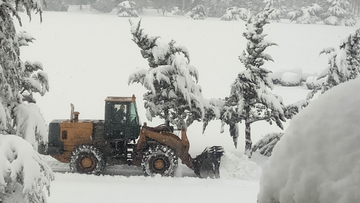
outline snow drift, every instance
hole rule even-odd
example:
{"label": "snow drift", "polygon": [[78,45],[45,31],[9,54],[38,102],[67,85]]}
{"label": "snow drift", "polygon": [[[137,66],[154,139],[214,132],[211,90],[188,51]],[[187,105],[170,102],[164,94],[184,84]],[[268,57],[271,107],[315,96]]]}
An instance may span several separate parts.
{"label": "snow drift", "polygon": [[314,101],[292,120],[289,127],[282,138],[274,149],[272,157],[265,163],[261,177],[260,184],[260,191],[258,195],[258,200],[260,203],[269,202],[284,202],[288,203],[297,202],[318,202],[329,203],[333,202],[340,203],[358,202],[360,198],[360,163],[359,159],[360,155],[360,150],[359,145],[360,141],[359,126],[358,121],[360,117],[359,105],[360,101],[360,97],[358,93],[360,86],[360,79],[356,79],[335,87],[319,97],[319,99]]}

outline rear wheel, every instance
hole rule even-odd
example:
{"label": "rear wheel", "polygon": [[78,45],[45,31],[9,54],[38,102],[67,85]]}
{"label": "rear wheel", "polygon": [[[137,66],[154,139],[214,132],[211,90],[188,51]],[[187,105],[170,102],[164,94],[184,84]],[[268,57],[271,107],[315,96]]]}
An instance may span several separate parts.
{"label": "rear wheel", "polygon": [[105,165],[105,161],[103,157],[103,155],[100,150],[92,146],[88,145],[81,145],[74,150],[71,155],[70,163],[70,167],[71,171],[80,173],[93,174],[101,174],[104,169]]}
{"label": "rear wheel", "polygon": [[146,151],[144,152],[142,160],[142,168],[145,175],[152,176],[159,174],[163,176],[174,176],[174,174],[178,164],[178,157],[176,156],[175,151],[166,146],[160,145],[156,145],[152,147],[151,147]]}

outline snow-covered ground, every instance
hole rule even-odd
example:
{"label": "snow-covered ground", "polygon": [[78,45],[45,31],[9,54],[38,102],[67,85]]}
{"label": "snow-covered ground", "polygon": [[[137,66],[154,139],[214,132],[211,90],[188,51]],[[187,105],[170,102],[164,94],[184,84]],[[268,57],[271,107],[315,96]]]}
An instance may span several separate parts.
{"label": "snow-covered ground", "polygon": [[[75,104],[75,110],[80,112],[80,119],[102,119],[104,115],[104,100],[106,96],[127,96],[136,95],[139,112],[142,122],[147,121],[141,98],[146,89],[138,85],[127,85],[128,77],[138,67],[147,67],[147,62],[142,58],[138,47],[131,41],[130,26],[127,18],[120,18],[113,14],[104,14],[86,10],[80,11],[75,7],[71,7],[70,11],[65,13],[55,12],[43,12],[43,23],[39,22],[37,15],[33,14],[31,24],[26,16],[22,14],[23,27],[18,30],[25,30],[36,38],[35,44],[22,48],[21,56],[23,60],[40,61],[49,75],[50,85],[50,92],[43,97],[37,97],[37,102],[47,123],[54,119],[66,118],[70,117],[70,103]],[[184,166],[180,166],[175,178],[143,177],[137,167],[112,167],[107,170],[108,175],[98,176],[61,173],[55,173],[55,180],[51,185],[51,195],[48,201],[52,203],[65,202],[97,202],[101,201],[114,202],[155,202],[162,201],[183,202],[256,202],[259,187],[260,167],[267,159],[256,153],[251,161],[243,157],[244,138],[240,135],[238,149],[234,148],[228,132],[220,134],[220,122],[214,120],[202,135],[202,123],[194,123],[188,130],[191,147],[189,152],[193,157],[201,153],[206,146],[219,145],[224,146],[226,153],[223,159],[221,169],[221,180],[198,179]],[[204,98],[223,98],[229,95],[230,85],[243,68],[238,58],[245,46],[246,41],[242,34],[245,30],[245,21],[223,21],[213,18],[209,18],[203,21],[194,21],[181,16],[162,16],[151,10],[146,10],[142,15],[142,25],[149,35],[160,36],[169,42],[172,38],[180,45],[187,47],[190,53],[191,62],[199,71],[200,77],[199,82],[203,89]],[[267,51],[276,61],[267,63],[266,67],[274,71],[291,68],[301,68],[304,73],[318,73],[327,65],[327,57],[318,53],[324,48],[338,45],[340,40],[359,27],[339,27],[319,25],[301,25],[284,22],[267,25],[264,32],[268,34],[267,39],[280,45],[271,47]],[[276,86],[273,92],[282,96],[286,105],[305,98],[308,91],[305,86],[295,87],[286,87]],[[253,143],[267,133],[282,131],[275,126],[270,126],[264,122],[252,124]],[[56,171],[66,171],[68,166],[53,161],[47,157],[48,161]],[[159,125],[161,121],[155,120],[148,125]],[[245,131],[240,123],[240,133]],[[133,18],[134,23],[141,19]]]}

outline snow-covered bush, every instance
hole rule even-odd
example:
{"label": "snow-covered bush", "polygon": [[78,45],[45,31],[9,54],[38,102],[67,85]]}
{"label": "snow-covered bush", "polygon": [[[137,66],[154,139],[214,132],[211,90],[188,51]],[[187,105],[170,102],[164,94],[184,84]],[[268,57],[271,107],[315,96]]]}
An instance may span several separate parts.
{"label": "snow-covered bush", "polygon": [[119,4],[118,3],[117,10],[117,15],[120,17],[138,17],[138,14],[136,10],[136,3],[132,1],[124,1]]}
{"label": "snow-covered bush", "polygon": [[254,152],[258,150],[260,153],[261,154],[265,156],[271,156],[273,149],[284,133],[280,133],[271,133],[266,135],[262,138],[255,144],[254,145],[252,150]]}
{"label": "snow-covered bush", "polygon": [[324,13],[325,19],[324,18],[324,23],[328,25],[353,26],[356,24],[356,20],[355,20],[353,15],[349,11],[349,2],[346,0],[327,0],[328,6],[329,6],[328,11]]}
{"label": "snow-covered bush", "polygon": [[178,8],[180,7],[173,7],[171,11],[171,14],[176,15],[183,15],[183,11]]}
{"label": "snow-covered bush", "polygon": [[95,2],[91,4],[91,8],[95,9],[95,10],[105,13],[109,13],[116,7],[116,3],[112,0],[96,0]]}
{"label": "snow-covered bush", "polygon": [[274,71],[269,75],[272,80],[273,83],[276,84],[280,84],[281,82],[282,77],[284,73],[292,73],[296,74],[302,78],[303,78],[303,72],[301,67],[295,66],[287,66],[289,67],[284,67],[279,69],[276,71]]}
{"label": "snow-covered bush", "polygon": [[246,21],[248,18],[248,10],[244,8],[234,7],[229,7],[231,8],[227,8],[225,14],[219,19],[224,21],[241,20],[239,19]]}
{"label": "snow-covered bush", "polygon": [[44,10],[49,11],[68,11],[69,5],[67,4],[62,0],[46,0],[46,5],[44,9]]}
{"label": "snow-covered bush", "polygon": [[310,6],[306,7],[302,7],[301,9],[294,10],[289,12],[288,14],[288,18],[292,21],[295,21],[296,23],[303,24],[314,24],[320,21],[321,21],[320,15],[323,10],[322,7],[315,3]]}
{"label": "snow-covered bush", "polygon": [[203,5],[197,5],[188,12],[186,14],[187,17],[195,20],[204,20],[206,17],[207,16],[206,11]]}
{"label": "snow-covered bush", "polygon": [[208,10],[208,16],[211,17],[221,17],[225,12],[232,2],[227,0],[211,0],[210,3]]}
{"label": "snow-covered bush", "polygon": [[190,64],[190,58],[188,50],[184,47],[175,45],[174,39],[168,43],[164,43],[159,37],[152,37],[147,35],[140,26],[141,21],[136,25],[132,25],[131,32],[133,36],[133,41],[140,47],[143,58],[147,59],[149,63],[149,69],[141,69],[129,76],[128,84],[135,83],[140,83],[148,90],[144,95],[144,106],[147,111],[146,116],[148,120],[152,120],[152,118],[157,116],[174,125],[179,129],[190,125],[195,121],[202,121],[208,111],[218,114],[214,108],[210,105],[209,101],[203,98],[201,87],[198,83],[199,74],[196,68]]}
{"label": "snow-covered bush", "polygon": [[49,192],[50,183],[54,178],[51,168],[47,165],[29,143],[17,136],[13,135],[4,135],[0,134],[0,202],[24,203],[30,203],[47,202],[46,198],[48,194],[45,193],[45,189]]}
{"label": "snow-covered bush", "polygon": [[360,198],[360,160],[359,162],[360,152],[359,144],[360,142],[359,125],[358,120],[360,116],[359,106],[360,98],[358,91],[360,88],[360,78],[347,82],[331,89],[314,101],[296,116],[294,117],[284,135],[274,149],[272,155],[266,163],[264,164],[260,182],[260,191],[258,195],[258,203],[272,203],[287,202],[300,203],[307,202],[330,203],[341,203],[358,202]]}
{"label": "snow-covered bush", "polygon": [[286,72],[282,74],[281,81],[281,85],[286,86],[297,86],[301,84],[301,76],[295,73],[290,72]]}

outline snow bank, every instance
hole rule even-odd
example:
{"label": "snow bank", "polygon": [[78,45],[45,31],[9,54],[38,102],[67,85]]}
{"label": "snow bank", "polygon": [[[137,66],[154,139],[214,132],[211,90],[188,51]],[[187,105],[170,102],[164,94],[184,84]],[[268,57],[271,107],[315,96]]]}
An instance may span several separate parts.
{"label": "snow bank", "polygon": [[261,168],[256,163],[252,161],[246,156],[245,155],[239,158],[239,157],[229,152],[226,152],[222,158],[221,160],[220,171],[220,175],[221,179],[231,179],[252,180],[259,180],[261,172]]}
{"label": "snow bank", "polygon": [[263,171],[260,182],[260,191],[258,195],[259,203],[270,202],[284,202],[288,203],[295,202],[345,203],[356,202],[360,199],[360,163],[359,159],[360,155],[360,150],[359,145],[360,141],[359,126],[358,121],[360,117],[359,105],[360,101],[360,96],[357,91],[360,87],[360,79],[356,79],[335,87],[319,97],[319,99],[314,101],[292,120],[289,127],[273,152],[272,157],[264,164]]}

